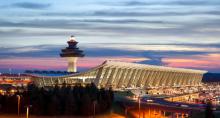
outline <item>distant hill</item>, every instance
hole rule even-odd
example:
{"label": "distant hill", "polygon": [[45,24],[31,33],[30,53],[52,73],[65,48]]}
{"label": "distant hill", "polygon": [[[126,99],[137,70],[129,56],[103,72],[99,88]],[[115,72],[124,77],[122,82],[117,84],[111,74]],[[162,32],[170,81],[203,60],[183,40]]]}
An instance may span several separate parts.
{"label": "distant hill", "polygon": [[204,74],[202,81],[203,82],[220,82],[220,73],[208,73]]}

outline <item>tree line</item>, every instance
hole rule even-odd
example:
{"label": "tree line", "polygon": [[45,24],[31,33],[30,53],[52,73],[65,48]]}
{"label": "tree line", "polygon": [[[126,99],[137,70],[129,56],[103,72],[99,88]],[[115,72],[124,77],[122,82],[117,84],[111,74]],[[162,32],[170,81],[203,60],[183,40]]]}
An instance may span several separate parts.
{"label": "tree line", "polygon": [[27,106],[31,107],[30,108],[30,114],[33,115],[46,115],[50,116],[65,115],[91,115],[95,112],[96,114],[100,113],[105,112],[111,108],[111,105],[114,99],[114,94],[111,88],[107,90],[103,88],[99,89],[92,83],[93,84],[88,84],[84,86],[80,85],[82,84],[77,84],[74,86],[67,85],[64,83],[60,88],[57,84],[55,87],[51,88],[39,88],[33,84],[32,84],[27,87],[27,91],[22,92],[22,93],[17,92],[16,94],[12,95],[8,95],[6,96],[0,95],[0,113],[5,113],[16,114],[17,112],[18,99],[18,95],[21,96],[20,109],[20,113],[24,115]]}

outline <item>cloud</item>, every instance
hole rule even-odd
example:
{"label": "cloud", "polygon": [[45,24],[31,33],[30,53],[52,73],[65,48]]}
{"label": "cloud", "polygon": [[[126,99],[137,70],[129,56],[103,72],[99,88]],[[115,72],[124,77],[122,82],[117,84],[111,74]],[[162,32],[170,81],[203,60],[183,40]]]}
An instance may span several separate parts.
{"label": "cloud", "polygon": [[220,2],[217,0],[208,1],[206,0],[198,0],[194,1],[188,0],[178,0],[176,1],[169,2],[166,4],[177,5],[181,5],[196,6],[203,6],[206,5],[204,6],[210,5],[214,6],[213,5],[217,6],[215,5],[220,5]]}
{"label": "cloud", "polygon": [[171,51],[178,52],[220,52],[220,48],[219,45],[212,45],[216,47],[208,47],[211,45],[193,44],[175,44],[109,44],[107,45],[97,45],[96,49],[97,48],[101,48],[114,49],[122,50],[137,51],[155,51],[166,52],[166,51],[173,52]]}
{"label": "cloud", "polygon": [[[100,57],[105,56],[103,57],[113,56],[111,57],[118,56],[122,57],[124,56],[126,57],[130,55],[136,57],[147,57],[152,58],[171,57],[185,55],[200,55],[212,53],[220,53],[220,45],[216,44],[134,44],[106,43],[81,43],[80,45],[80,49],[84,50],[84,53],[89,57]],[[9,56],[18,57],[36,57],[40,55],[42,57],[59,57],[60,50],[66,47],[66,45],[37,45],[35,46],[11,47],[4,46],[0,47],[0,52],[1,58]]]}
{"label": "cloud", "polygon": [[217,9],[206,9],[202,10],[198,9],[192,10],[194,9],[182,10],[174,10],[176,9],[168,10],[163,10],[166,8],[159,8],[162,10],[158,10],[146,9],[146,8],[142,10],[119,9],[117,9],[105,8],[105,9],[89,11],[85,12],[53,12],[41,13],[42,16],[48,16],[53,17],[57,16],[64,17],[77,17],[75,16],[82,17],[86,17],[84,16],[91,17],[93,16],[96,17],[100,16],[105,17],[142,17],[159,16],[184,16],[201,15],[216,15],[216,16],[220,15],[220,11]]}
{"label": "cloud", "polygon": [[[45,58],[39,57],[34,58],[32,57],[16,57],[18,58],[1,59],[0,62],[0,73],[2,68],[2,70],[6,70],[9,68],[15,69],[18,70],[18,69],[23,70],[32,69],[51,70],[66,70],[67,66],[67,60],[63,58],[57,57],[43,57]],[[135,63],[146,60],[148,60],[147,58],[133,57],[132,56],[124,57],[117,56],[113,57],[106,57],[102,56],[104,57],[89,57],[81,58],[78,62],[78,68],[80,68],[80,70],[84,70],[87,69],[92,68],[101,64],[106,60],[121,61]]]}
{"label": "cloud", "polygon": [[0,47],[0,52],[1,56],[0,58],[3,59],[19,57],[40,57],[38,56],[43,57],[58,57],[60,52],[60,49],[66,46],[61,46],[57,45],[59,46],[47,45],[39,45],[35,46],[31,46],[15,47]]}
{"label": "cloud", "polygon": [[60,19],[52,20],[54,19],[43,20],[38,19],[34,20],[26,20],[22,22],[6,21],[0,20],[0,26],[7,27],[33,27],[56,28],[67,29],[83,27],[88,27],[88,28],[102,23],[103,25],[108,24],[118,24],[116,25],[123,23],[128,25],[131,24],[163,24],[164,22],[160,20],[149,20],[131,19],[74,19],[70,20]]}
{"label": "cloud", "polygon": [[174,67],[187,68],[194,68],[207,69],[214,72],[219,72],[220,68],[220,62],[219,57],[220,59],[220,53],[211,53],[203,55],[184,56],[180,57],[164,58],[162,60],[166,66]]}
{"label": "cloud", "polygon": [[148,1],[136,1],[130,0],[132,1],[126,1],[120,2],[114,3],[116,2],[106,2],[103,4],[113,6],[113,5],[120,6],[130,7],[134,6],[132,7],[141,6],[146,6],[161,5],[174,5],[189,6],[216,6],[220,5],[220,2],[217,0],[208,1],[206,0],[197,0],[193,1],[189,0],[180,0],[164,1],[153,1],[155,0],[151,1],[150,0]]}
{"label": "cloud", "polygon": [[26,2],[22,2],[18,3],[15,3],[10,6],[20,8],[31,9],[45,9],[51,7],[51,4],[44,4],[40,3]]}
{"label": "cloud", "polygon": [[[18,35],[22,36],[29,35],[43,36],[60,35],[68,34],[68,32],[74,32],[70,30],[74,30],[78,34],[85,36],[113,36],[117,37],[123,35],[131,36],[134,35],[139,38],[144,36],[145,37],[150,35],[154,37],[173,36],[184,38],[191,37],[208,37],[210,36],[215,37],[219,36],[218,30],[219,26],[219,19],[214,19],[208,20],[206,19],[194,22],[194,21],[190,22],[184,21],[171,21],[157,20],[141,19],[121,18],[119,19],[101,18],[92,19],[88,18],[82,18],[78,19],[73,19],[69,20],[65,19],[46,19],[42,20],[40,19],[20,21],[21,22],[9,21],[0,21],[0,25],[3,27],[18,27],[26,29],[24,32],[18,32]],[[132,16],[133,13],[129,12],[130,13],[117,12],[119,13],[110,12],[105,15],[108,15],[123,16],[123,13],[126,17],[126,14]],[[31,30],[27,28],[42,28],[40,31],[45,30],[45,32],[40,32],[37,30]],[[8,36],[12,35],[6,35],[10,33],[0,32],[3,35]],[[137,12],[133,14],[138,15],[144,14]],[[203,31],[204,28],[209,28],[209,31]],[[16,34],[16,32],[12,31],[10,32]],[[54,29],[58,29],[55,32]],[[164,38],[163,40],[168,40]],[[105,14],[105,12],[102,13]]]}
{"label": "cloud", "polygon": [[[185,68],[201,69],[208,70],[212,72],[218,72],[220,71],[218,58],[219,60],[220,50],[219,52],[220,45],[188,44],[181,45],[181,44],[158,45],[128,44],[107,44],[113,46],[108,46],[105,44],[84,44],[80,45],[80,49],[82,49],[87,56],[79,60],[79,66],[82,70],[97,66],[106,60],[125,61],[135,63],[149,64],[167,66]],[[16,67],[18,69],[20,68],[25,70],[27,68],[52,69],[50,68],[65,70],[66,65],[66,61],[59,57],[60,50],[67,46],[63,45],[42,45],[38,46],[27,46],[14,48],[8,47],[0,47],[0,54],[1,56],[0,67],[4,68],[4,69]],[[27,49],[32,49],[28,51]]]}
{"label": "cloud", "polygon": [[103,16],[114,17],[118,16],[123,17],[141,17],[158,16],[181,16],[198,15],[220,15],[220,11],[215,10],[211,11],[183,11],[185,12],[181,11],[163,11],[157,12],[149,11],[151,12],[141,11],[111,11],[107,10],[105,11],[97,11],[92,14],[95,16]]}
{"label": "cloud", "polygon": [[[101,36],[104,41],[103,36],[107,41],[109,37],[117,37],[118,39],[115,38],[111,40],[115,42],[119,41],[123,41],[122,37],[129,39],[131,38],[131,41],[144,40],[147,42],[151,42],[148,40],[162,40],[159,42],[197,42],[197,38],[203,42],[209,42],[209,40],[215,43],[218,42],[217,39],[220,35],[219,31],[219,20],[218,16],[220,13],[220,11],[216,9],[194,10],[155,10],[157,11],[151,10],[133,10],[115,9],[111,10],[101,9],[98,10],[85,11],[81,12],[77,11],[71,12],[72,11],[64,12],[66,11],[43,12],[39,12],[40,15],[37,15],[32,18],[28,18],[24,20],[13,20],[15,19],[8,20],[0,19],[0,26],[6,28],[15,28],[10,31],[0,31],[0,36],[8,39],[16,37],[20,37],[25,39],[31,37],[36,37],[41,38],[44,36],[61,36],[71,34],[73,31],[75,35],[95,37],[100,38]],[[208,28],[208,30],[203,30],[204,28]],[[181,19],[184,15],[184,20]],[[196,19],[200,19],[199,21]]]}
{"label": "cloud", "polygon": [[149,23],[160,23],[158,24],[163,23],[165,22],[158,20],[153,20],[155,21],[151,20],[153,21],[146,20],[132,19],[84,19],[86,20],[81,20],[81,22],[96,23],[102,23],[117,24],[125,23],[128,24],[134,24],[132,23],[136,24]]}

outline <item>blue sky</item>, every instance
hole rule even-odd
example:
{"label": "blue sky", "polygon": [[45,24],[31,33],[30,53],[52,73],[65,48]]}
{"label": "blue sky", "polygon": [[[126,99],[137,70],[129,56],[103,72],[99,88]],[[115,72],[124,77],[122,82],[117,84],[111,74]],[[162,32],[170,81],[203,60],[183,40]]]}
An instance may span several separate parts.
{"label": "blue sky", "polygon": [[0,30],[1,41],[0,45],[11,44],[11,40],[16,45],[27,45],[50,44],[52,43],[57,44],[62,44],[70,34],[75,34],[82,43],[89,43],[93,42],[98,43],[108,42],[119,43],[197,43],[219,43],[220,19],[220,0],[193,0],[195,1],[187,0],[142,0],[138,1],[126,0],[116,0],[118,2],[102,0],[54,0],[14,0],[12,1],[1,1]]}
{"label": "blue sky", "polygon": [[[184,62],[178,62],[182,59],[186,60],[199,59],[203,56],[203,60],[199,63],[207,66],[186,66],[186,68],[206,69],[215,72],[220,72],[218,65],[219,61],[215,60],[216,66],[210,69],[209,63],[210,59],[216,57],[220,54],[219,50],[220,36],[220,0],[131,0],[119,0],[115,1],[99,0],[32,0],[12,0],[10,1],[2,0],[0,4],[0,43],[1,55],[0,66],[5,70],[6,68],[13,67],[9,62],[7,66],[2,64],[8,59],[15,58],[34,58],[38,57],[42,59],[46,55],[58,58],[59,48],[61,48],[66,45],[67,38],[73,33],[87,53],[88,57],[93,57],[90,55],[96,55],[96,57],[115,57],[120,55],[109,52],[104,54],[103,49],[116,51],[121,52],[120,56],[130,57],[147,58],[151,60],[150,62],[158,62],[152,64],[168,66],[183,67],[177,64]],[[90,49],[102,49],[97,51],[92,52]],[[141,63],[149,63],[143,60]],[[54,46],[58,49],[50,48]],[[42,51],[42,45],[44,48]]]}

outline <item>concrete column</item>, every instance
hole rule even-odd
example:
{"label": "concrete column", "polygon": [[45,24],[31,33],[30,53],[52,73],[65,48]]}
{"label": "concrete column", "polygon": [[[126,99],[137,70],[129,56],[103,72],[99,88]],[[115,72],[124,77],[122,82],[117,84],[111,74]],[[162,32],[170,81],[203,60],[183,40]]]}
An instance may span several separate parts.
{"label": "concrete column", "polygon": [[176,78],[178,73],[177,72],[173,72],[173,75],[171,80],[169,84],[171,87],[174,87],[174,83],[176,82]]}
{"label": "concrete column", "polygon": [[181,79],[179,83],[181,87],[182,86],[183,86],[185,78],[186,73],[181,73]]}
{"label": "concrete column", "polygon": [[140,69],[136,69],[135,74],[134,72],[133,78],[131,84],[132,86],[136,87],[136,84],[137,80],[136,80],[139,73]]}
{"label": "concrete column", "polygon": [[127,74],[128,70],[129,69],[123,69],[122,72],[121,77],[119,79],[118,85],[116,86],[121,87],[122,87],[122,86],[124,82],[124,80]]}
{"label": "concrete column", "polygon": [[108,79],[106,87],[109,87],[109,85],[112,85],[112,81],[114,78],[114,76],[117,70],[116,68],[117,67],[113,68],[112,69],[109,79]]}
{"label": "concrete column", "polygon": [[149,72],[147,71],[149,70],[144,70],[142,74],[141,73],[141,77],[138,83],[138,86],[143,86],[144,87],[146,79],[144,78],[147,78]]}
{"label": "concrete column", "polygon": [[176,72],[175,75],[173,82],[173,86],[177,87],[176,86],[178,85],[177,81],[178,83],[179,76],[179,72]]}
{"label": "concrete column", "polygon": [[118,84],[120,78],[119,78],[121,74],[122,70],[122,68],[119,68],[117,73],[113,81],[113,82],[115,86],[116,88]]}
{"label": "concrete column", "polygon": [[140,77],[142,72],[143,72],[143,69],[139,69],[133,82],[136,88],[138,85],[139,79],[142,78]]}
{"label": "concrete column", "polygon": [[160,71],[160,76],[158,78],[158,82],[157,80],[156,86],[161,87],[162,85],[162,81],[164,77],[165,73],[165,71]]}
{"label": "concrete column", "polygon": [[172,85],[174,74],[176,72],[170,72],[168,81],[167,82],[167,86],[171,87]]}
{"label": "concrete column", "polygon": [[158,79],[161,73],[159,70],[156,70],[155,76],[152,82],[152,84],[154,87],[158,87],[156,85],[158,81]]}
{"label": "concrete column", "polygon": [[141,80],[139,85],[141,86],[141,85],[145,87],[149,87],[148,83],[149,85],[149,77],[151,73],[151,71],[149,70],[145,70],[145,72],[142,79]]}
{"label": "concrete column", "polygon": [[[157,73],[157,72],[152,70],[151,73],[152,74],[148,77],[148,81],[149,85],[153,86],[153,82],[155,77]],[[146,84],[147,84],[147,83],[146,82]]]}
{"label": "concrete column", "polygon": [[188,77],[188,73],[184,73],[183,76],[182,86],[186,86],[186,82]]}
{"label": "concrete column", "polygon": [[192,81],[193,74],[191,72],[188,77],[187,84],[188,85],[190,85],[191,79]]}
{"label": "concrete column", "polygon": [[119,73],[120,69],[121,68],[116,67],[115,70],[115,74],[113,76],[112,80],[112,84],[115,83],[116,80],[117,82],[116,78]]}
{"label": "concrete column", "polygon": [[142,70],[142,71],[138,80],[136,86],[140,87],[141,85],[141,83],[143,79],[145,76],[146,70]]}
{"label": "concrete column", "polygon": [[191,83],[190,85],[192,78],[193,80],[193,74],[191,72],[188,77],[187,84],[188,85],[192,86],[191,85]]}
{"label": "concrete column", "polygon": [[189,85],[192,86],[192,82],[194,78],[195,80],[193,72],[190,77],[188,78],[190,78],[188,82]]}
{"label": "concrete column", "polygon": [[124,82],[124,86],[127,87],[128,87],[128,85],[130,81],[131,76],[134,70],[132,68],[130,69],[129,70],[127,74]]}
{"label": "concrete column", "polygon": [[169,84],[170,78],[172,74],[172,72],[167,72],[167,74],[166,78],[164,82],[165,86],[168,86]]}
{"label": "concrete column", "polygon": [[169,77],[169,72],[165,72],[163,78],[161,82],[161,85],[166,86],[167,86],[167,84]]}
{"label": "concrete column", "polygon": [[151,74],[149,75],[148,80],[149,85],[154,86],[153,83],[154,79],[157,74],[157,71],[153,70],[151,70]]}
{"label": "concrete column", "polygon": [[161,87],[162,85],[162,81],[164,77],[165,73],[164,71],[160,71],[160,74],[157,81],[156,86]]}
{"label": "concrete column", "polygon": [[172,84],[174,88],[175,87],[178,85],[177,82],[179,78],[179,72],[175,72],[173,82]]}
{"label": "concrete column", "polygon": [[109,73],[110,74],[112,67],[107,67],[105,70],[105,72],[103,76],[100,81],[100,86],[105,86],[107,84],[108,78]]}
{"label": "concrete column", "polygon": [[135,79],[135,74],[137,73],[137,69],[133,69],[132,72],[131,77],[130,75],[129,81],[127,85],[129,87],[131,87],[133,83],[134,77]]}
{"label": "concrete column", "polygon": [[179,72],[178,75],[178,79],[177,77],[176,84],[179,86],[181,86],[181,82],[183,77],[182,74],[182,72]]}
{"label": "concrete column", "polygon": [[130,79],[130,77],[133,71],[132,69],[129,69],[126,76],[125,77],[124,81],[124,85],[126,88]]}
{"label": "concrete column", "polygon": [[193,85],[197,85],[197,82],[199,78],[198,79],[199,75],[198,77],[199,74],[195,74],[195,79],[193,81]]}
{"label": "concrete column", "polygon": [[191,82],[190,80],[190,85],[194,86],[195,85],[194,82],[196,80],[196,76],[198,75],[194,74],[193,75]]}
{"label": "concrete column", "polygon": [[104,67],[100,67],[102,68],[99,68],[98,72],[94,81],[95,85],[98,86],[100,85],[98,84],[100,84],[102,80],[101,75],[103,71]]}

